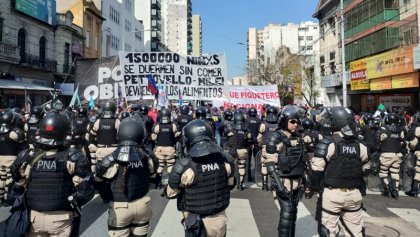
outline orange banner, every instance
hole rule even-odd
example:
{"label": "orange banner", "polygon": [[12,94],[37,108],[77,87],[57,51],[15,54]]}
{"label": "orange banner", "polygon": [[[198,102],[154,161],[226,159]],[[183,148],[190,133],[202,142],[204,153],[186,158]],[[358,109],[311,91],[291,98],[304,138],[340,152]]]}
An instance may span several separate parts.
{"label": "orange banner", "polygon": [[351,62],[350,63],[350,72],[356,71],[365,70],[367,65],[367,58],[365,58],[363,59],[358,60]]}
{"label": "orange banner", "polygon": [[351,90],[363,90],[370,89],[369,81],[364,79],[360,79],[362,80],[351,80]]}
{"label": "orange banner", "polygon": [[392,78],[392,89],[403,88],[418,87],[419,85],[419,81],[418,76],[419,76],[418,72],[414,72],[416,73],[411,73],[394,76]]}
{"label": "orange banner", "polygon": [[382,78],[370,80],[370,90],[372,91],[377,90],[381,90],[392,89],[391,78],[392,77],[384,77],[386,78]]}
{"label": "orange banner", "polygon": [[413,66],[413,46],[406,46],[408,47],[403,47],[380,54],[366,59],[367,65],[366,64],[367,70],[367,78],[372,79],[401,74],[409,73],[414,71]]}

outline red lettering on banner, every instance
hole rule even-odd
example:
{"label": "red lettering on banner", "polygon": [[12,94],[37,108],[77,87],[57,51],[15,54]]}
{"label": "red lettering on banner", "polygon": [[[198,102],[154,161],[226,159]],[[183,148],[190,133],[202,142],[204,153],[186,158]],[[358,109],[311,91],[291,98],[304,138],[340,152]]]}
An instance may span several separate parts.
{"label": "red lettering on banner", "polygon": [[230,92],[230,97],[233,98],[239,98],[239,96],[238,92]]}
{"label": "red lettering on banner", "polygon": [[361,69],[363,70],[352,71],[350,74],[351,81],[352,80],[359,79],[366,79],[367,75],[367,73],[366,69]]}

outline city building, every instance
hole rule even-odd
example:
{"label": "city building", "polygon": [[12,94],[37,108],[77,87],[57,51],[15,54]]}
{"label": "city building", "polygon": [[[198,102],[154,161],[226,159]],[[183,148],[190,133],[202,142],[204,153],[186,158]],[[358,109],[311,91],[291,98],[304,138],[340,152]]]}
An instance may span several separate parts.
{"label": "city building", "polygon": [[232,78],[232,85],[248,85],[248,78],[246,74],[244,75],[240,75]]}
{"label": "city building", "polygon": [[193,15],[192,18],[192,55],[195,56],[201,56],[202,52],[202,24],[200,15]]}
{"label": "city building", "polygon": [[[303,68],[309,72],[310,78],[309,80],[307,73],[302,72],[302,81],[295,84],[294,86],[296,90],[295,98],[295,102],[304,104],[308,103],[302,93],[316,89],[320,95],[324,94],[321,87],[319,86],[320,82],[319,63],[318,57],[319,49],[319,33],[318,24],[310,21],[298,24],[290,23],[284,25],[278,24],[270,24],[260,30],[253,28],[249,28],[247,34],[247,59],[248,77],[251,84],[261,85],[266,83],[264,80],[264,71],[266,66],[274,63],[279,50],[287,48],[286,52],[297,56],[292,59],[299,58]],[[323,97],[309,99],[311,104],[322,103],[326,103]]]}
{"label": "city building", "polygon": [[[74,17],[74,24],[75,24],[83,29],[83,35],[84,39],[83,46],[84,57],[89,58],[102,58],[102,24],[106,19],[102,16],[101,12],[92,0],[57,0],[57,12],[64,13],[70,10]],[[120,40],[115,40],[118,45],[122,44]]]}
{"label": "city building", "polygon": [[19,0],[13,1],[4,0],[0,2],[0,108],[18,107],[21,108],[25,105],[28,97],[35,104],[40,104],[46,101],[50,95],[49,90],[53,90],[54,78],[54,74],[57,70],[57,55],[54,40],[54,31],[56,24],[56,20],[55,1],[42,0],[44,8],[36,12],[27,10],[37,3],[30,1]]}
{"label": "city building", "polygon": [[174,52],[178,53],[182,55],[188,55],[192,53],[192,5],[191,0],[168,0],[162,2],[162,11],[163,33],[163,38],[162,42],[168,49]]}
{"label": "city building", "polygon": [[162,8],[160,0],[136,0],[135,5],[135,17],[142,21],[144,28],[144,50],[147,51],[165,51],[165,50],[162,44],[162,34],[163,30],[162,23],[162,12],[161,8]]}

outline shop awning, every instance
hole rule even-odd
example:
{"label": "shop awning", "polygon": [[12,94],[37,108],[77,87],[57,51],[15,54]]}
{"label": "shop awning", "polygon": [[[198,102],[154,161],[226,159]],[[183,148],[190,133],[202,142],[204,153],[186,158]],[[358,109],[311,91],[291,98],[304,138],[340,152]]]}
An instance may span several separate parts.
{"label": "shop awning", "polygon": [[22,82],[11,80],[0,80],[0,87],[1,89],[16,90],[21,90],[40,91],[47,91],[54,90],[54,88],[47,87],[39,85]]}

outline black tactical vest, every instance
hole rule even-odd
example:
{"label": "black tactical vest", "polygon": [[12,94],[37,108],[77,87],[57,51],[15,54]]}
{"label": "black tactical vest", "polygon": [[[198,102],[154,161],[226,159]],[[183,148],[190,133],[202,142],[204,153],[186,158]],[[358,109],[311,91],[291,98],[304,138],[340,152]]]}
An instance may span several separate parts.
{"label": "black tactical vest", "polygon": [[367,126],[364,126],[362,130],[362,134],[364,138],[364,140],[366,144],[369,148],[370,151],[373,152],[376,150],[377,150],[377,138],[376,134],[377,130],[372,129]]}
{"label": "black tactical vest", "polygon": [[188,115],[185,115],[183,114],[179,116],[178,117],[176,121],[178,125],[179,130],[182,131],[183,127],[188,123],[191,121],[192,121],[192,116]]}
{"label": "black tactical vest", "polygon": [[115,126],[116,119],[114,118],[105,119],[107,118],[101,118],[99,122],[99,128],[97,132],[97,144],[100,145],[104,145],[109,146],[113,144],[117,144],[117,138],[116,140],[117,130]]}
{"label": "black tactical vest", "polygon": [[11,139],[10,138],[10,132],[14,130],[12,130],[8,131],[8,132],[0,134],[0,156],[17,156],[17,155],[19,151],[19,144]]}
{"label": "black tactical vest", "polygon": [[[195,176],[194,183],[185,189],[184,199],[185,203],[185,210],[199,215],[207,216],[216,214],[224,210],[229,206],[230,198],[230,191],[228,185],[228,178],[225,166],[224,161],[215,159],[210,159],[214,161],[208,161],[201,163],[190,162]],[[220,154],[212,154],[215,156]]]}
{"label": "black tactical vest", "polygon": [[150,136],[152,132],[153,124],[153,120],[150,116],[146,115],[142,115],[142,119],[144,123],[146,130],[148,134],[148,136]]}
{"label": "black tactical vest", "polygon": [[32,138],[33,137],[34,137],[39,127],[40,120],[39,120],[35,123],[28,122],[27,127],[28,125],[27,136],[27,141],[29,144],[33,144],[34,142]]}
{"label": "black tactical vest", "polygon": [[[294,177],[298,178],[303,176],[304,170],[305,161],[305,157],[307,154],[304,143],[302,139],[293,135],[288,137],[281,132],[283,143],[283,147],[279,154],[278,162],[280,177]],[[288,145],[291,142],[285,142],[289,139],[293,144],[297,139],[298,143],[294,146]]]}
{"label": "black tactical vest", "polygon": [[386,130],[387,138],[383,141],[381,143],[381,152],[388,152],[397,153],[401,152],[401,144],[402,138],[401,140],[400,133],[402,132],[394,132],[390,131],[388,126],[386,126]]}
{"label": "black tactical vest", "polygon": [[[116,179],[110,183],[110,188],[112,192],[111,197],[104,197],[104,199],[113,201],[118,202],[129,202],[141,198],[147,194],[149,190],[149,174],[147,158],[143,157],[140,161],[127,163],[118,162],[118,171]],[[117,159],[118,155],[114,155],[114,159]]]}
{"label": "black tactical vest", "polygon": [[174,146],[176,142],[175,135],[173,131],[173,127],[172,123],[167,123],[169,124],[159,124],[159,133],[157,134],[156,145],[157,146]]}
{"label": "black tactical vest", "polygon": [[87,133],[87,126],[89,121],[88,120],[86,117],[76,117],[73,121],[73,135],[83,136],[84,135]]}
{"label": "black tactical vest", "polygon": [[230,148],[237,149],[243,149],[248,147],[246,146],[248,146],[246,137],[247,131],[233,129],[230,131],[234,134],[233,135],[228,137],[229,145],[230,143]]}
{"label": "black tactical vest", "polygon": [[248,120],[248,128],[253,138],[256,138],[258,136],[260,124],[261,124],[261,120],[257,118],[253,117],[250,117]]}
{"label": "black tactical vest", "polygon": [[359,188],[361,184],[362,176],[362,162],[360,156],[360,146],[359,142],[355,141],[348,141],[342,138],[337,135],[333,135],[333,138],[335,146],[335,153],[328,163],[326,167],[325,172],[324,183],[325,187],[340,188]]}
{"label": "black tactical vest", "polygon": [[263,142],[265,144],[271,136],[273,132],[277,129],[277,124],[275,123],[270,123],[264,122],[265,127],[265,131],[262,136]]}
{"label": "black tactical vest", "polygon": [[[46,211],[71,210],[71,207],[67,198],[75,192],[75,189],[73,184],[71,175],[69,174],[66,166],[67,158],[67,151],[57,152],[53,157],[47,158],[45,155],[35,163],[31,171],[30,178],[27,185],[26,200],[29,209],[41,212]],[[35,153],[32,157],[36,157],[39,153]]]}
{"label": "black tactical vest", "polygon": [[231,131],[234,127],[233,121],[225,120],[223,122],[223,133],[222,135],[226,137],[230,130]]}

